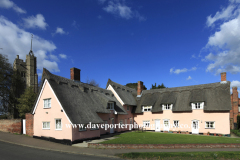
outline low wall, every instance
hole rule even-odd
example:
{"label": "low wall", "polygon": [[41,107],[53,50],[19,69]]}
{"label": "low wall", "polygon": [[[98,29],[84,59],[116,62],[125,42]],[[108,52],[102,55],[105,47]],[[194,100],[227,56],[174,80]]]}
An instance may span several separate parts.
{"label": "low wall", "polygon": [[8,132],[21,134],[22,132],[22,119],[1,119],[0,122],[0,131],[4,132]]}
{"label": "low wall", "polygon": [[240,143],[234,144],[102,144],[92,143],[88,143],[88,147],[91,148],[109,149],[176,149],[193,148],[240,148]]}

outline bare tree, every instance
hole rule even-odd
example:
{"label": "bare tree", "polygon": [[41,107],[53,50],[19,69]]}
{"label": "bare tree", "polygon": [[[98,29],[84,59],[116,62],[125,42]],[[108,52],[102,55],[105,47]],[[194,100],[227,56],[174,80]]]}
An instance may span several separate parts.
{"label": "bare tree", "polygon": [[99,87],[99,83],[98,83],[93,79],[90,80],[87,76],[86,83],[94,86]]}

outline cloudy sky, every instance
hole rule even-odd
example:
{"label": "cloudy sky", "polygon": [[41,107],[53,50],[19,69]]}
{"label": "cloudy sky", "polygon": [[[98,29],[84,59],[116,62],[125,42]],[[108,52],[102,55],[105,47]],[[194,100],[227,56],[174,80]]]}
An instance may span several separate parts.
{"label": "cloudy sky", "polygon": [[69,78],[70,76],[70,68],[75,67],[81,69],[81,81],[85,82],[87,78],[94,79],[104,88],[109,78],[116,82],[124,85],[127,83],[133,83],[142,80],[148,89],[156,82],[158,84],[164,83],[166,87],[174,87],[219,82],[221,72],[227,72],[227,80],[231,81],[233,86],[240,86],[240,0],[203,0],[199,1],[187,0],[169,0],[165,1],[151,0],[151,3],[145,0],[72,0],[68,2],[64,0],[36,0],[32,1],[22,0],[0,0],[0,48],[0,52],[7,55],[12,64],[17,54],[24,60],[30,49],[31,37],[33,33],[33,49],[34,53],[37,57],[39,78],[41,75],[43,67],[58,75]]}

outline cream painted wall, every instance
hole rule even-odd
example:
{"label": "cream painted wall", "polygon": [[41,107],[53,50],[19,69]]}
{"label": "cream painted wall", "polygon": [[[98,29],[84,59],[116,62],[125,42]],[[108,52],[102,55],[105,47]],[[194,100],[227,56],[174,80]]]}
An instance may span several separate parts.
{"label": "cream painted wall", "polygon": [[[192,132],[192,127],[191,129],[192,121],[193,120],[199,120],[199,133],[205,133],[209,132],[211,133],[226,134],[230,134],[230,123],[229,119],[230,113],[228,112],[224,112],[218,113],[214,112],[208,113],[204,113],[203,110],[194,110],[191,112],[178,113],[174,113],[170,110],[165,110],[161,113],[144,112],[143,114],[135,114],[134,116],[134,120],[137,124],[142,125],[144,120],[145,121],[150,121],[150,125],[155,125],[155,119],[160,119],[161,129],[162,132],[163,128],[163,120],[165,119],[169,119],[170,124],[173,125],[173,121],[175,120],[179,120],[179,125],[184,124],[182,125],[186,125],[189,127],[177,128],[171,128],[168,130],[177,131],[185,131]],[[205,129],[205,121],[214,121],[215,123],[215,129]],[[149,127],[145,129],[149,130],[155,130],[155,128],[154,128]]]}

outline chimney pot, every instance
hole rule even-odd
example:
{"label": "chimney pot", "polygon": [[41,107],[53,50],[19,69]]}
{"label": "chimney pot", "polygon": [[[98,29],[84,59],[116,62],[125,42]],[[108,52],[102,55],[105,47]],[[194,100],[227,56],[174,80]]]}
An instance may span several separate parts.
{"label": "chimney pot", "polygon": [[81,70],[77,68],[74,68],[74,67],[70,69],[70,76],[71,80],[78,81],[80,81],[80,72]]}
{"label": "chimney pot", "polygon": [[221,81],[226,81],[226,72],[222,72],[221,75]]}
{"label": "chimney pot", "polygon": [[19,59],[19,55],[15,56],[18,58],[16,59]]}

